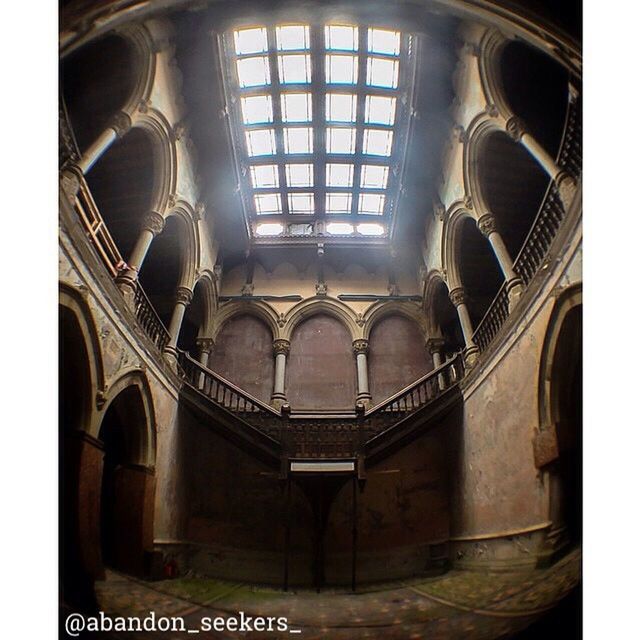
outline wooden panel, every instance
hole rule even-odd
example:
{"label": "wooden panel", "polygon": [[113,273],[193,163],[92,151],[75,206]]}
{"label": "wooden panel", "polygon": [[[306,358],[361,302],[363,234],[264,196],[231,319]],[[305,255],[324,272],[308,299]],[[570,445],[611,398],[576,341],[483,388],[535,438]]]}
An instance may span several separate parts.
{"label": "wooden panel", "polygon": [[370,388],[374,404],[382,401],[421,377],[433,368],[431,359],[424,345],[424,337],[415,322],[403,316],[395,315],[385,317],[373,327],[370,337],[369,370]]}
{"label": "wooden panel", "polygon": [[272,345],[273,339],[270,329],[259,319],[249,315],[243,315],[232,319],[226,323],[218,335],[215,346],[209,360],[209,368],[261,400],[269,403],[273,385],[274,360],[272,353]]}
{"label": "wooden panel", "polygon": [[352,351],[351,338],[346,328],[335,318],[321,314],[307,319],[297,327],[292,337],[290,354],[287,368],[286,385],[287,397],[294,411],[300,409],[354,409],[356,394],[356,379],[355,358]]}

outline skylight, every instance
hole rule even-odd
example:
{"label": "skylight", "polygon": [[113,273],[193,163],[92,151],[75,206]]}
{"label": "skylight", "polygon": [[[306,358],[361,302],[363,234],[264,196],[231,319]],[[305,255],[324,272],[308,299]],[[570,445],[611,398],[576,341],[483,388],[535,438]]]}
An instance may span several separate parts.
{"label": "skylight", "polygon": [[321,234],[339,243],[344,236],[363,242],[377,242],[389,236],[391,216],[396,214],[411,101],[413,56],[410,37],[392,29],[364,24],[297,23],[240,28],[222,37],[229,64],[225,68],[233,137],[236,142],[242,200],[254,239],[273,243],[274,239],[308,241]]}

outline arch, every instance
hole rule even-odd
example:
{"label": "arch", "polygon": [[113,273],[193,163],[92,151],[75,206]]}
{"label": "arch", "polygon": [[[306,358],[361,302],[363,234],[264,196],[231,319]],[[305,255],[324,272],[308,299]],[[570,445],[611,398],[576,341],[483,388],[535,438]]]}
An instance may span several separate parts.
{"label": "arch", "polygon": [[362,330],[358,323],[358,319],[354,311],[348,306],[337,299],[326,297],[319,298],[315,297],[300,302],[290,309],[285,318],[286,322],[281,333],[281,337],[290,341],[296,327],[304,320],[318,314],[323,314],[328,315],[336,319],[346,328],[350,335],[352,340],[355,340],[363,337]]}
{"label": "arch", "polygon": [[458,262],[458,255],[459,251],[457,246],[458,238],[462,225],[466,219],[470,218],[475,221],[473,214],[466,208],[458,206],[446,217],[442,232],[443,236],[442,241],[442,263],[447,276],[446,280],[449,290],[462,286]]}
{"label": "arch", "polygon": [[210,330],[206,337],[211,337],[215,340],[223,326],[235,316],[246,314],[255,316],[265,322],[271,331],[273,339],[281,338],[279,325],[280,319],[276,311],[269,305],[262,301],[243,301],[233,301],[225,303],[217,310],[212,319]]}
{"label": "arch", "polygon": [[195,287],[196,281],[196,270],[200,260],[200,254],[199,231],[195,218],[193,207],[189,204],[183,201],[179,201],[169,212],[166,216],[165,221],[175,217],[178,220],[182,241],[181,251],[182,255],[179,285],[189,288]]}
{"label": "arch", "polygon": [[417,304],[408,302],[392,301],[388,302],[384,301],[378,301],[371,306],[364,314],[363,338],[368,340],[375,325],[389,315],[400,315],[416,323],[420,330],[425,341],[428,336],[428,330],[426,320]]}
{"label": "arch", "polygon": [[465,344],[458,313],[449,296],[449,289],[442,273],[434,269],[427,277],[424,296],[425,311],[428,337],[444,339],[443,349],[445,353],[452,353],[463,348]]}
{"label": "arch", "polygon": [[204,317],[200,335],[202,337],[211,337],[213,325],[213,320],[218,307],[217,292],[215,282],[215,277],[213,271],[206,269],[197,275],[194,287],[194,291],[199,284],[203,289]]}
{"label": "arch", "polygon": [[500,61],[503,50],[511,41],[496,29],[487,29],[481,39],[479,45],[478,66],[484,93],[488,102],[496,107],[500,115],[506,120],[512,115],[501,81],[502,77],[500,70]]}

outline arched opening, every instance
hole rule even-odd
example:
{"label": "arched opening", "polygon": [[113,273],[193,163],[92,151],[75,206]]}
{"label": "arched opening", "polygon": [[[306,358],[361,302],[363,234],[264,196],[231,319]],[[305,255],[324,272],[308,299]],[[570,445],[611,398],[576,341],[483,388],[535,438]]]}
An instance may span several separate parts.
{"label": "arched opening", "polygon": [[62,61],[60,73],[62,90],[72,126],[81,152],[89,147],[106,128],[114,114],[122,109],[133,93],[136,82],[135,72],[136,66],[135,52],[131,44],[125,39],[113,33],[81,47]]}
{"label": "arched opening", "polygon": [[449,296],[449,291],[445,283],[440,280],[435,286],[431,302],[432,308],[432,319],[434,327],[439,329],[440,335],[444,340],[443,351],[445,355],[453,353],[462,349],[465,345],[464,338],[457,311]]}
{"label": "arched opening", "polygon": [[525,123],[527,129],[551,156],[555,157],[558,152],[562,136],[568,101],[568,75],[566,70],[543,52],[521,41],[511,41],[503,50],[500,60],[501,77],[505,96],[513,113]]}
{"label": "arched opening", "polygon": [[201,335],[207,319],[207,302],[206,297],[208,292],[204,281],[200,280],[195,286],[192,300],[186,311],[182,325],[178,343],[179,348],[186,351],[195,359],[199,359],[200,354],[196,341],[197,337]]}
{"label": "arched opening", "polygon": [[168,328],[176,302],[176,292],[183,272],[184,238],[181,227],[181,222],[177,216],[170,216],[166,221],[163,231],[154,238],[139,274],[139,280],[151,303],[164,325]]}
{"label": "arched opening", "polygon": [[262,320],[252,315],[244,314],[235,316],[226,322],[215,339],[215,345],[209,359],[209,368],[254,396],[269,403],[273,389],[274,361],[272,352],[273,344],[273,337],[270,329]]}
{"label": "arched opening", "polygon": [[550,509],[550,518],[556,530],[566,529],[567,541],[572,544],[580,544],[582,535],[582,305],[576,305],[568,311],[562,322],[553,355],[549,392],[551,419],[555,426],[558,449],[558,457],[551,465],[549,471]]}
{"label": "arched opening", "polygon": [[130,385],[120,392],[109,405],[102,422],[99,435],[104,447],[102,486],[100,503],[101,545],[103,561],[107,566],[133,574],[142,575],[145,570],[145,552],[151,550],[153,543],[153,476],[140,463],[147,445],[148,422],[140,388],[136,385]]}
{"label": "arched opening", "polygon": [[117,140],[98,160],[86,177],[87,183],[100,213],[124,260],[128,260],[140,232],[140,223],[143,217],[151,209],[154,186],[154,176],[155,168],[153,142],[149,133],[139,128],[133,128],[122,138]]}
{"label": "arched opening", "polygon": [[286,375],[286,394],[293,410],[326,409],[353,409],[356,397],[356,371],[351,338],[347,329],[338,319],[326,314],[318,314],[302,321],[293,332]]}
{"label": "arched opening", "polygon": [[483,144],[482,159],[478,164],[478,178],[484,199],[491,213],[495,216],[497,231],[502,237],[512,260],[516,259],[536,218],[550,180],[549,176],[523,145],[515,142],[504,132],[495,132],[490,134]]}
{"label": "arched opening", "polygon": [[100,561],[99,552],[98,531],[91,528],[89,514],[92,510],[92,504],[99,498],[97,478],[94,487],[90,472],[92,459],[99,462],[99,452],[88,446],[81,436],[89,427],[91,404],[91,374],[87,345],[76,314],[68,307],[59,305],[59,359],[58,363],[59,387],[59,449],[60,453],[59,476],[59,551],[61,558],[62,598],[68,605],[85,610],[93,610],[96,606],[93,584],[98,574]]}
{"label": "arched opening", "polygon": [[461,280],[467,296],[467,304],[473,327],[477,327],[497,294],[503,282],[503,275],[489,241],[484,237],[478,228],[475,220],[468,217],[461,221],[460,226],[457,230],[456,252]]}
{"label": "arched opening", "polygon": [[433,363],[426,349],[424,337],[421,330],[413,320],[401,315],[389,315],[377,322],[371,331],[369,341],[369,381],[373,404],[377,404],[399,391],[425,374],[433,368]]}

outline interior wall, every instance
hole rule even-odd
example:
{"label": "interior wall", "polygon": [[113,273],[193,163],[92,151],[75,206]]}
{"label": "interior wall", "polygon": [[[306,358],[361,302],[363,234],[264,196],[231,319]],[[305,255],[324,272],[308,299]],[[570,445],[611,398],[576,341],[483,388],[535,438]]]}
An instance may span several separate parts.
{"label": "interior wall", "polygon": [[273,388],[274,360],[272,352],[273,337],[270,330],[263,321],[251,315],[242,315],[231,318],[222,328],[216,339],[214,348],[209,358],[209,368],[254,396],[265,402],[269,402]]}
{"label": "interior wall", "polygon": [[292,336],[286,374],[286,394],[292,410],[307,409],[353,409],[355,405],[356,391],[356,370],[351,338],[346,328],[339,320],[324,314],[318,314],[304,321],[296,327]]}
{"label": "interior wall", "polygon": [[380,320],[372,329],[369,340],[369,374],[370,390],[374,404],[384,400],[433,369],[433,363],[426,350],[424,337],[419,327],[411,319],[398,315],[391,315]]}

